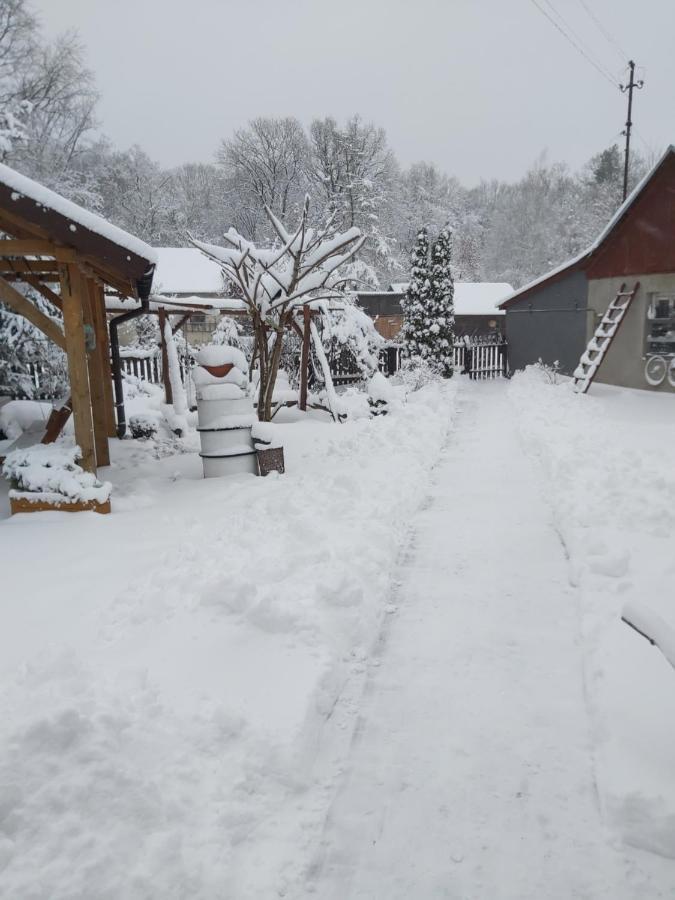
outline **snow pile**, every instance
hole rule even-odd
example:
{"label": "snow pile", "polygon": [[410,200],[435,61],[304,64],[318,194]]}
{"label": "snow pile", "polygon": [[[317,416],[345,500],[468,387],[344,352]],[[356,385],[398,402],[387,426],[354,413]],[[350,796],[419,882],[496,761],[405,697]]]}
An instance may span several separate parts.
{"label": "snow pile", "polygon": [[[582,632],[587,654],[586,687],[592,707],[594,738],[598,745],[596,771],[605,814],[626,842],[675,859],[675,781],[672,776],[672,760],[675,753],[675,680],[658,653],[621,622],[622,610],[646,603],[653,611],[648,622],[673,622],[672,587],[675,582],[675,468],[670,450],[675,444],[675,405],[673,396],[594,385],[589,396],[575,395],[570,381],[551,385],[545,374],[533,368],[514,376],[508,391],[526,448],[544,467],[555,524],[570,560],[570,579],[580,595]],[[657,624],[659,634],[669,634],[666,624]]]}
{"label": "snow pile", "polygon": [[8,454],[3,465],[3,475],[13,483],[10,497],[52,501],[65,500],[73,502],[80,501],[95,501],[102,503],[109,499],[112,487],[109,482],[100,482],[93,473],[85,472],[77,462],[81,455],[80,448],[56,444],[38,444],[28,448],[14,450]]}
{"label": "snow pile", "polygon": [[196,361],[199,366],[207,366],[211,367],[231,364],[243,372],[247,371],[248,365],[245,354],[239,349],[234,347],[222,345],[208,344],[210,345],[203,345],[197,352],[196,357]]}
{"label": "snow pile", "polygon": [[23,432],[32,430],[38,427],[44,429],[52,410],[52,404],[47,402],[41,402],[29,400],[12,400],[0,407],[0,432],[5,435],[7,439],[13,440],[19,438]]}
{"label": "snow pile", "polygon": [[[365,659],[387,613],[391,575],[415,510],[422,501],[453,411],[455,383],[421,389],[384,419],[360,419],[335,427],[325,414],[282,411],[273,426],[283,441],[288,474],[278,479],[203,479],[197,454],[152,460],[149,442],[113,442],[116,511],[92,524],[76,516],[66,522],[0,522],[2,550],[16,563],[4,569],[0,616],[0,893],[13,898],[123,897],[129,900],[161,898],[270,897],[284,893],[278,856],[301,864],[306,841],[317,832],[324,807],[318,796],[332,784],[307,782],[317,744],[348,678],[363,678]],[[31,590],[26,592],[26,568],[39,546],[40,564],[30,570]],[[101,557],[101,546],[115,550]]]}
{"label": "snow pile", "polygon": [[382,373],[378,372],[370,379],[368,386],[368,394],[371,399],[376,402],[389,403],[396,398],[396,392],[394,387]]}
{"label": "snow pile", "polygon": [[282,447],[282,441],[279,428],[272,423],[256,422],[252,426],[251,437],[257,449],[274,449]]}

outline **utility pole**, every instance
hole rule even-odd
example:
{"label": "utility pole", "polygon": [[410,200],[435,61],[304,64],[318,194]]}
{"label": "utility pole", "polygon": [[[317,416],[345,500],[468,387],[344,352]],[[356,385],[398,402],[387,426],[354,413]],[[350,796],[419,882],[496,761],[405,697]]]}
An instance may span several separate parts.
{"label": "utility pole", "polygon": [[624,131],[622,132],[626,139],[625,147],[624,175],[623,180],[623,201],[625,201],[628,191],[628,179],[629,165],[630,143],[632,124],[632,112],[633,90],[642,88],[644,84],[643,80],[635,81],[634,77],[635,71],[635,62],[631,59],[628,64],[629,66],[629,81],[627,85],[620,85],[620,88],[623,93],[628,93],[628,106],[626,126]]}

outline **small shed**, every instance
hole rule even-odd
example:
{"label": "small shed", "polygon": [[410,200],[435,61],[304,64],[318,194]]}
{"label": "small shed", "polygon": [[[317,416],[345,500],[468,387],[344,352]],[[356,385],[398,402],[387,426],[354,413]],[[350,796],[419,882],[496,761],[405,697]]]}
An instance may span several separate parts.
{"label": "small shed", "polygon": [[[565,373],[572,374],[601,320],[624,283],[628,289],[639,283],[639,288],[595,376],[597,381],[627,387],[666,391],[675,391],[675,147],[670,146],[652,169],[629,196],[591,246],[578,256],[515,292],[500,305],[505,314],[510,368],[514,371],[541,359],[550,364],[557,360]],[[649,370],[657,356],[665,375],[657,384],[649,375]]]}
{"label": "small shed", "polygon": [[[0,164],[0,230],[7,238],[0,240],[0,301],[28,320],[66,352],[76,439],[81,449],[83,469],[94,472],[97,466],[109,464],[108,438],[116,433],[104,296],[106,288],[111,288],[121,296],[144,302],[151,290],[156,254],[148,245],[114,225],[6,166]],[[54,316],[42,311],[18,285],[28,285],[41,296],[54,311]]]}
{"label": "small shed", "polygon": [[[497,337],[503,333],[504,312],[498,306],[514,290],[508,283],[474,282],[454,282],[454,295],[455,333],[457,337]],[[376,328],[385,339],[395,340],[403,324],[403,316],[401,302],[404,298],[408,287],[408,283],[395,283],[386,291],[369,291],[357,293],[359,305],[374,319]]]}

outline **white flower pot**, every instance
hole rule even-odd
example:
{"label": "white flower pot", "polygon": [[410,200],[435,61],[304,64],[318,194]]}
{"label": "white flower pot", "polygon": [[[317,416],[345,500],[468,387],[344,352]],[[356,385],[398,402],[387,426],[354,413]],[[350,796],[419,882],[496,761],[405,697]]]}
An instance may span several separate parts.
{"label": "white flower pot", "polygon": [[251,437],[251,425],[242,427],[208,428],[199,428],[201,444],[201,449],[204,454],[215,454],[225,452],[235,447],[249,446],[253,450],[253,443]]}
{"label": "white flower pot", "polygon": [[232,448],[229,452],[210,455],[204,453],[200,454],[202,458],[205,478],[226,476],[240,474],[258,474],[258,466],[256,450],[240,446]]}
{"label": "white flower pot", "polygon": [[251,400],[245,396],[237,399],[218,398],[214,399],[198,399],[198,424],[200,428],[207,428],[227,416],[236,415],[241,415],[249,413],[253,416],[253,408]]}

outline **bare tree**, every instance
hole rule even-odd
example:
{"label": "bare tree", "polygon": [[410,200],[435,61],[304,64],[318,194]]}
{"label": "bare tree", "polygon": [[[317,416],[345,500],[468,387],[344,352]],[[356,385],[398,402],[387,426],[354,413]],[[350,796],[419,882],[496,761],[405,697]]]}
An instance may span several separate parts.
{"label": "bare tree", "polygon": [[340,269],[359,251],[365,239],[356,227],[341,233],[334,231],[331,219],[323,229],[315,230],[309,226],[309,197],[306,196],[298,228],[291,234],[267,206],[266,212],[278,246],[271,249],[258,247],[231,228],[224,236],[229,246],[221,247],[192,240],[193,244],[221,266],[227,278],[238,286],[248,311],[253,329],[259,374],[258,397],[258,416],[261,421],[269,421],[272,415],[273,395],[286,333],[299,309],[304,305],[334,295]]}
{"label": "bare tree", "polygon": [[305,187],[308,156],[308,142],[301,124],[294,118],[258,118],[251,121],[247,128],[236,131],[231,139],[223,142],[217,156],[218,161],[228,176],[232,189],[256,211],[258,219],[254,222],[249,218],[241,224],[253,240],[256,230],[265,219],[264,212],[265,206],[282,219],[301,207]]}

